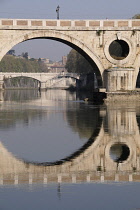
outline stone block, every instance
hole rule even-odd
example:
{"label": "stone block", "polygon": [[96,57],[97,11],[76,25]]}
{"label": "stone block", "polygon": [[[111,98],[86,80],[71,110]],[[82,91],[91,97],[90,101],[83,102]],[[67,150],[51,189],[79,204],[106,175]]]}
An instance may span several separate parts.
{"label": "stone block", "polygon": [[46,26],[57,26],[57,21],[46,21]]}
{"label": "stone block", "polygon": [[119,175],[119,181],[129,181],[129,176],[127,175]]}
{"label": "stone block", "polygon": [[61,21],[60,24],[60,26],[63,26],[61,27],[66,26],[71,26],[71,21]]}
{"label": "stone block", "polygon": [[128,21],[118,21],[118,27],[123,27],[128,26]]}
{"label": "stone block", "polygon": [[86,21],[75,21],[75,26],[86,26]]}
{"label": "stone block", "polygon": [[104,21],[104,26],[107,27],[114,27],[114,21]]}
{"label": "stone block", "polygon": [[28,21],[24,20],[17,20],[17,25],[23,26],[27,26],[28,25]]}
{"label": "stone block", "polygon": [[2,20],[2,25],[9,25],[7,26],[13,25],[13,20]]}
{"label": "stone block", "polygon": [[140,175],[138,174],[134,174],[133,177],[133,181],[139,181],[140,179]]}
{"label": "stone block", "polygon": [[31,25],[34,26],[42,26],[42,21],[31,21]]}
{"label": "stone block", "polygon": [[100,26],[100,21],[89,21],[89,26],[93,27],[92,26],[94,27],[99,26]]}
{"label": "stone block", "polygon": [[132,27],[139,26],[140,26],[140,21],[132,21]]}

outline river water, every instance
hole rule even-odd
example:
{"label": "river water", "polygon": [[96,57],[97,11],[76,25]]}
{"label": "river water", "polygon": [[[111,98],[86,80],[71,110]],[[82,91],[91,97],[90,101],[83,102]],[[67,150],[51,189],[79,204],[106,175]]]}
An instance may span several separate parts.
{"label": "river water", "polygon": [[139,131],[140,127],[140,107],[139,103],[109,103],[100,105],[84,102],[83,99],[88,96],[87,93],[80,93],[70,92],[63,90],[48,90],[45,92],[39,92],[35,90],[9,90],[0,93],[0,194],[0,209],[5,210],[17,209],[52,210],[70,209],[79,210],[92,209],[123,210],[140,209],[140,201],[139,197],[140,191],[140,135]]}

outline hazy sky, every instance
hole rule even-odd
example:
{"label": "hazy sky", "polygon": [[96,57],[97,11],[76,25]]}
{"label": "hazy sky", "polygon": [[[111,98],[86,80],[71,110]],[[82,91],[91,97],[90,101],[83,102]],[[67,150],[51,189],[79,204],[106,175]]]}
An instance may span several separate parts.
{"label": "hazy sky", "polygon": [[[0,18],[27,18],[44,19],[42,18],[49,19],[56,19],[56,8],[59,4],[60,8],[60,19],[106,19],[104,18],[113,19],[128,19],[135,15],[135,14],[140,13],[140,0],[110,0],[68,0],[21,0],[0,0]],[[58,42],[53,41],[49,40],[33,40],[17,45],[14,49],[16,50],[17,54],[21,54],[23,52],[29,52],[29,56],[37,58],[40,57],[45,57],[49,58],[53,60],[60,60],[62,56],[67,54],[71,49],[65,45]]]}

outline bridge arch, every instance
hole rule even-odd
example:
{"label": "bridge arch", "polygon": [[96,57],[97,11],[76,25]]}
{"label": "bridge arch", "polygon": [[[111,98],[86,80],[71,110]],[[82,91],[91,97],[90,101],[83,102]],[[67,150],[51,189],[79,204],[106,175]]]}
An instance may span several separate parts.
{"label": "bridge arch", "polygon": [[6,89],[6,82],[9,80],[13,80],[17,78],[18,79],[26,79],[26,77],[29,81],[29,79],[32,80],[32,84],[34,80],[35,82],[36,80],[36,86],[35,84],[36,88],[41,87],[41,82],[37,77],[33,76],[25,76],[21,74],[22,75],[12,75],[5,77],[4,75],[3,82],[4,82],[3,85]]}
{"label": "bridge arch", "polygon": [[61,42],[68,45],[69,46],[76,50],[81,54],[88,60],[91,65],[97,67],[96,69],[97,79],[98,77],[98,82],[101,87],[102,83],[102,79],[104,70],[104,68],[100,59],[96,54],[96,53],[91,50],[88,46],[74,37],[70,36],[58,31],[54,31],[48,30],[46,31],[42,30],[39,30],[35,31],[25,31],[21,36],[21,34],[19,35],[18,33],[13,37],[4,45],[2,47],[1,56],[1,60],[7,52],[13,47],[18,44],[25,41],[35,39],[49,39]]}

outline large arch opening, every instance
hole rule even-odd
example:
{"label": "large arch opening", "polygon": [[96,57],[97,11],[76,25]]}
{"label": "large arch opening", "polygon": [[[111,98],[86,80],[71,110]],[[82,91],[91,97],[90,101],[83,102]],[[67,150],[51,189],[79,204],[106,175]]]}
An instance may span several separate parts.
{"label": "large arch opening", "polygon": [[[10,51],[10,49],[14,49],[13,47],[17,45],[19,43],[25,43],[28,41],[33,41],[39,39],[44,39],[56,41],[60,43],[62,43],[74,49],[79,53],[89,62],[93,69],[93,73],[97,75],[96,76],[99,88],[100,87],[102,87],[102,76],[103,68],[101,63],[98,57],[92,52],[91,52],[89,48],[87,47],[82,43],[81,43],[77,40],[71,40],[71,37],[65,35],[58,32],[54,33],[53,34],[53,36],[48,33],[53,33],[51,32],[49,32],[43,33],[43,36],[40,36],[39,33],[34,32],[36,33],[31,32],[30,34],[21,36],[17,41],[17,39],[12,42],[7,44],[7,48],[8,46]],[[4,49],[2,54],[5,54]],[[86,68],[85,71],[86,73]]]}
{"label": "large arch opening", "polygon": [[[60,42],[61,42],[69,46],[73,49],[75,50],[80,54],[88,61],[91,66],[93,70],[93,72],[90,72],[90,73],[95,73],[96,75],[97,80],[99,88],[100,87],[102,87],[102,79],[100,71],[97,65],[93,59],[81,48],[74,44],[65,40],[61,40],[63,39],[48,37],[50,38],[46,38],[49,39],[54,40]],[[89,74],[88,69],[85,69],[85,74],[86,72],[87,74],[88,72]]]}

